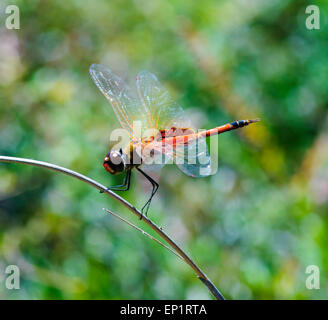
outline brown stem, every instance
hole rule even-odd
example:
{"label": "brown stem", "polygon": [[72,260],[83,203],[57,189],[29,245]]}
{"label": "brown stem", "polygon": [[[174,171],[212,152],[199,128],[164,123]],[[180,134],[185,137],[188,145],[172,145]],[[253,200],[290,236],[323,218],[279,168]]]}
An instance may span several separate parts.
{"label": "brown stem", "polygon": [[163,243],[146,232],[142,229],[138,227],[129,221],[125,219],[119,215],[105,208],[102,209],[116,218],[127,224],[140,232],[144,235],[149,238],[155,242],[159,244],[174,254],[181,259],[182,259],[174,250],[167,246]]}
{"label": "brown stem", "polygon": [[141,219],[164,240],[168,243],[189,266],[193,269],[197,276],[201,281],[210,291],[217,300],[224,300],[223,296],[220,292],[204,273],[183,250],[160,228],[147,217],[146,217],[137,209],[131,204],[118,195],[96,181],[91,179],[88,177],[76,172],[66,168],[49,163],[30,159],[21,158],[4,156],[0,156],[0,162],[5,162],[25,164],[44,168],[59,172],[71,176],[80,180],[105,193],[120,203],[127,208],[140,219]]}

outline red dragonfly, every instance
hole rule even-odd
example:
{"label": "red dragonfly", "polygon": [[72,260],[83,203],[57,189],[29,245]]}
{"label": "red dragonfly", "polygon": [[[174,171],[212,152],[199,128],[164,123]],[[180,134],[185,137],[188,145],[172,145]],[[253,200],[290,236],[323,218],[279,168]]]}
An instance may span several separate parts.
{"label": "red dragonfly", "polygon": [[[170,161],[174,162],[184,173],[192,177],[204,177],[211,174],[211,162],[205,139],[210,136],[217,135],[221,133],[243,127],[260,120],[239,120],[208,130],[196,132],[189,119],[182,109],[171,97],[169,93],[153,74],[143,70],[137,75],[136,82],[137,94],[121,79],[109,69],[101,65],[93,64],[90,68],[91,77],[97,86],[109,101],[122,127],[129,137],[129,141],[124,148],[109,151],[103,161],[104,168],[111,174],[126,173],[123,184],[116,186],[109,187],[110,190],[125,191],[129,189],[131,178],[131,171],[134,167],[152,184],[152,191],[150,197],[141,210],[143,214],[147,215],[152,199],[159,187],[158,183],[147,174],[143,169],[152,168],[158,169]],[[136,134],[134,123],[140,123],[141,133]]]}

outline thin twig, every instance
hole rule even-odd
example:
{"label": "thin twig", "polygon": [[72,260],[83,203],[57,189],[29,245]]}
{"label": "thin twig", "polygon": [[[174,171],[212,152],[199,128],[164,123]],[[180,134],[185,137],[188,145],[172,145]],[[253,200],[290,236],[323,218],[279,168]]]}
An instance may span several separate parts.
{"label": "thin twig", "polygon": [[175,250],[186,263],[193,269],[197,276],[207,287],[213,295],[217,300],[224,300],[223,296],[220,292],[209,279],[206,275],[180,247],[159,227],[148,218],[146,217],[137,209],[131,204],[118,195],[107,188],[98,182],[88,177],[76,172],[66,168],[49,163],[30,159],[21,158],[4,156],[0,156],[0,162],[4,162],[25,164],[44,168],[65,174],[71,176],[80,180],[86,183],[108,195],[120,203],[128,209],[140,219],[142,220],[152,229]]}
{"label": "thin twig", "polygon": [[127,220],[122,217],[119,215],[105,208],[103,208],[103,210],[110,214],[134,228],[140,232],[144,235],[148,237],[152,240],[153,240],[162,246],[167,249],[175,255],[181,259],[183,259],[173,250],[157,239],[152,236],[151,235]]}

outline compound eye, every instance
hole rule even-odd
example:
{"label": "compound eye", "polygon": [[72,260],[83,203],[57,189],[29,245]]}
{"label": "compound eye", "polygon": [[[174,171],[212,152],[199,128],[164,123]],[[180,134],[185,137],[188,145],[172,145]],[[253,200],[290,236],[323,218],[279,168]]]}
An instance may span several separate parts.
{"label": "compound eye", "polygon": [[120,164],[122,161],[121,155],[117,152],[112,152],[111,155],[111,157],[110,157],[113,164]]}
{"label": "compound eye", "polygon": [[108,156],[107,155],[104,159],[105,162],[108,162],[110,160]]}

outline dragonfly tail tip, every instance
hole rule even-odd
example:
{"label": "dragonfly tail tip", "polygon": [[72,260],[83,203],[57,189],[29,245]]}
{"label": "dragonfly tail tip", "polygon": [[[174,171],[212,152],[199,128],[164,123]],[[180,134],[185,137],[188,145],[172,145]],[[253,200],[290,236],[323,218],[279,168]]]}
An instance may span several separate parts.
{"label": "dragonfly tail tip", "polygon": [[248,119],[249,123],[253,123],[261,121],[259,120],[261,119],[258,118],[249,120]]}

